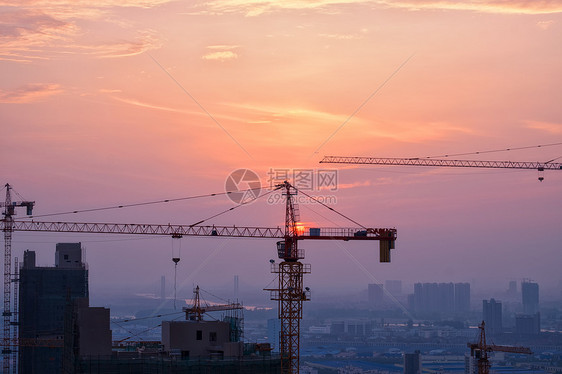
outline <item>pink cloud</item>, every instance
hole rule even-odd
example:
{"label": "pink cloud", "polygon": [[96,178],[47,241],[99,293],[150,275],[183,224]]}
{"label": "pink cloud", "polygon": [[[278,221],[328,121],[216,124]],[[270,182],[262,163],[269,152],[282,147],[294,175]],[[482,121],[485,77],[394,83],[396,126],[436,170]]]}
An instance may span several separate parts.
{"label": "pink cloud", "polygon": [[28,84],[13,90],[0,90],[0,103],[12,103],[17,104],[28,103],[38,101],[54,95],[60,94],[63,91],[59,84]]}

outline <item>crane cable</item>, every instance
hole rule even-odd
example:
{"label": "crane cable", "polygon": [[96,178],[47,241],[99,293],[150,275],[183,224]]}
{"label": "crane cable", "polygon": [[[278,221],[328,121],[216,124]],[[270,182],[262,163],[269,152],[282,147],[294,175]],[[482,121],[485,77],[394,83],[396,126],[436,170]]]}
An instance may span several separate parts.
{"label": "crane cable", "polygon": [[[144,340],[140,335],[148,332],[162,326],[162,324],[161,323],[155,326],[148,328],[137,333],[135,333],[125,328],[118,323],[116,322],[111,322],[118,326],[122,328],[126,331],[131,335],[125,338],[118,341],[116,341],[120,343],[125,341],[133,337],[137,337],[142,341]],[[174,321],[178,319],[183,316],[181,316],[181,315],[171,320]]]}
{"label": "crane cable", "polygon": [[315,197],[308,194],[298,189],[293,186],[293,188],[311,199],[315,202],[321,205],[334,212],[342,217],[359,226],[362,228],[367,229],[366,226],[363,225],[354,220],[324,203]]}
{"label": "crane cable", "polygon": [[151,316],[136,318],[131,318],[119,320],[109,321],[112,323],[118,324],[119,323],[135,322],[148,319],[164,317],[172,315],[181,314],[185,313],[183,311],[181,312],[175,312],[164,314],[160,314]]}
{"label": "crane cable", "polygon": [[[452,157],[456,156],[475,155],[487,153],[505,152],[508,151],[528,149],[537,148],[541,148],[553,146],[557,146],[562,145],[562,141],[557,143],[543,144],[531,146],[516,147],[503,149],[490,150],[471,152],[453,154],[419,157],[428,159],[431,158]],[[558,157],[545,163],[549,163],[557,159],[562,157],[562,156]]]}
{"label": "crane cable", "polygon": [[189,226],[191,227],[199,225],[211,219],[219,216],[234,210],[242,206],[246,205],[255,201],[256,200],[266,196],[278,190],[283,187],[278,187],[268,192],[251,199],[240,203],[237,205],[220,212],[200,221],[197,222]]}
{"label": "crane cable", "polygon": [[62,215],[81,213],[116,209],[133,207],[151,205],[164,203],[181,201],[195,199],[200,198],[211,197],[230,194],[234,192],[238,193],[243,192],[252,191],[250,190],[262,189],[261,188],[250,188],[246,190],[238,191],[225,191],[225,192],[197,195],[179,198],[159,200],[145,202],[126,204],[96,208],[92,208],[79,210],[68,211],[64,212],[50,213],[38,215],[30,215],[25,218],[36,218],[49,216]]}

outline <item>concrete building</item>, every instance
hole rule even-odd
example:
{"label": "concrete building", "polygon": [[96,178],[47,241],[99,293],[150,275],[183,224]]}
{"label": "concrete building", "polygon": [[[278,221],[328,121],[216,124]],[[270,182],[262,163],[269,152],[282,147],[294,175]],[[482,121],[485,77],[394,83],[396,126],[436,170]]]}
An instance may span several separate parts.
{"label": "concrete building", "polygon": [[421,356],[420,351],[418,350],[413,353],[404,353],[404,369],[403,374],[422,374]]}
{"label": "concrete building", "polygon": [[104,358],[109,359],[112,355],[112,333],[110,329],[110,313],[109,309],[100,307],[90,307],[88,298],[77,298],[66,304],[64,322],[65,320],[62,373],[79,373],[80,362],[93,358],[97,359]]}
{"label": "concrete building", "polygon": [[[20,270],[19,301],[19,338],[23,340],[38,338],[50,341],[59,340],[64,341],[65,309],[70,301],[79,298],[88,298],[88,271],[86,266],[82,261],[82,251],[80,243],[60,243],[56,245],[55,267],[37,267],[35,263],[35,252],[27,250],[24,254],[23,266]],[[62,348],[55,348],[35,346],[20,347],[18,359],[20,373],[61,373],[63,352]]]}
{"label": "concrete building", "polygon": [[162,343],[166,352],[179,354],[182,359],[193,358],[211,358],[242,357],[244,347],[243,342],[230,342],[230,323],[219,321],[164,321],[162,324]]}
{"label": "concrete building", "polygon": [[497,301],[493,298],[489,300],[483,300],[483,320],[485,321],[486,333],[490,336],[494,336],[503,333],[502,314],[502,303]]}

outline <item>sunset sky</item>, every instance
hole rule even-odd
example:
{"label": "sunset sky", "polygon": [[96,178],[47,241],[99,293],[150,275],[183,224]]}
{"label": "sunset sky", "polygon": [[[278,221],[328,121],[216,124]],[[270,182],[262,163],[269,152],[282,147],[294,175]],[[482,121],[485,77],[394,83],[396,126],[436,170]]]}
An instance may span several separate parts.
{"label": "sunset sky", "polygon": [[[222,192],[229,173],[243,167],[254,171],[267,187],[269,170],[338,169],[338,189],[310,191],[313,195],[335,197],[333,207],[367,227],[397,227],[398,239],[391,264],[379,264],[376,246],[371,243],[303,243],[313,272],[306,280],[313,290],[358,290],[387,279],[402,279],[406,283],[464,281],[493,290],[505,290],[509,281],[531,278],[560,295],[562,256],[562,171],[546,172],[544,182],[537,182],[537,171],[327,165],[317,163],[325,155],[396,157],[424,157],[562,143],[562,1],[346,0],[287,1],[245,0],[187,1],[153,0],[21,0],[0,2],[0,103],[2,184],[9,183],[26,199],[36,201],[36,215]],[[24,249],[37,249],[39,264],[50,265],[54,262],[54,242],[81,241],[87,250],[92,292],[114,289],[114,285],[157,285],[161,275],[173,278],[172,239],[58,234],[14,233],[14,256],[21,256]],[[187,297],[194,283],[215,287],[228,284],[236,273],[245,287],[259,291],[272,280],[267,261],[275,256],[275,240],[183,238],[178,278]],[[40,218],[57,221],[192,224],[235,205],[225,196],[162,205]],[[206,222],[219,225],[282,226],[284,207],[261,200]],[[562,145],[458,157],[468,159],[562,162]],[[351,223],[317,205],[301,204],[301,221],[310,226],[347,226]]]}

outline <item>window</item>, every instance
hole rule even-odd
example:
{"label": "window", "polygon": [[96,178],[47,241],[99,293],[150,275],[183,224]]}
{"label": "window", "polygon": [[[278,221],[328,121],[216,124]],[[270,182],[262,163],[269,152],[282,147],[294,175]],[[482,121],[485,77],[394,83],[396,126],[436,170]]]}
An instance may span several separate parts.
{"label": "window", "polygon": [[209,337],[209,341],[212,342],[216,342],[217,340],[217,333],[215,332],[210,332]]}
{"label": "window", "polygon": [[70,255],[66,254],[64,256],[64,260],[68,260],[69,256]]}
{"label": "window", "polygon": [[196,340],[202,340],[202,330],[197,330],[196,333]]}

